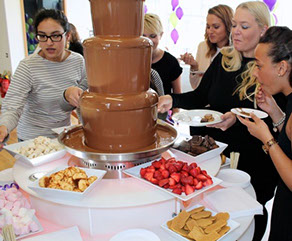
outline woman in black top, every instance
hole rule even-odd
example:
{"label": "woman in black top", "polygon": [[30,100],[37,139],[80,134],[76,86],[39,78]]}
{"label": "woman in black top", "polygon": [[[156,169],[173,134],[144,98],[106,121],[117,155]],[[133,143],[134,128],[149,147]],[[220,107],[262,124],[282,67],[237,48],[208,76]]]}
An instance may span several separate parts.
{"label": "woman in black top", "polygon": [[[215,110],[224,113],[221,118],[223,122],[210,126],[216,128],[206,128],[206,133],[217,140],[229,144],[224,153],[229,156],[230,151],[240,152],[238,168],[250,174],[252,184],[255,189],[258,201],[263,205],[273,196],[273,192],[277,182],[277,172],[267,156],[262,151],[260,141],[250,136],[245,127],[236,121],[235,115],[229,111],[233,108],[239,107],[256,108],[252,95],[255,91],[256,86],[254,80],[251,76],[252,66],[254,58],[254,50],[260,37],[268,27],[270,23],[270,14],[268,8],[263,2],[255,1],[241,3],[237,8],[234,16],[232,30],[232,36],[234,47],[227,47],[222,49],[205,73],[200,84],[196,90],[182,94],[173,94],[160,97],[158,105],[158,110],[162,112],[166,111],[172,107],[177,107],[187,109],[201,109],[208,105],[211,110]],[[265,230],[267,215],[263,216],[256,216],[256,227],[254,240],[260,240]],[[271,127],[271,119],[267,118],[267,121]]]}
{"label": "woman in black top", "polygon": [[83,57],[83,47],[81,42],[80,39],[79,35],[75,26],[71,23],[69,23],[70,27],[70,29],[69,34],[70,32],[69,39],[69,47],[68,49],[72,51],[76,52],[82,55]]}
{"label": "woman in black top", "polygon": [[[271,27],[261,39],[259,44],[256,49],[255,54],[257,67],[254,73],[261,86],[259,93],[257,95],[258,101],[258,105],[270,115],[274,123],[274,125],[280,132],[277,143],[266,124],[256,116],[252,115],[254,122],[238,117],[241,122],[248,127],[249,132],[263,143],[263,147],[270,156],[275,166],[281,177],[276,191],[272,213],[271,229],[269,241],[288,241],[292,240],[291,218],[292,216],[292,155],[291,145],[292,135],[292,119],[291,115],[292,109],[292,31],[286,27]],[[282,111],[276,104],[271,96],[281,92],[286,96],[288,101],[285,115]]]}
{"label": "woman in black top", "polygon": [[176,58],[169,53],[163,50],[158,47],[160,40],[163,34],[163,30],[161,22],[159,17],[155,14],[151,14],[147,13],[144,17],[144,32],[143,36],[147,37],[152,40],[153,44],[152,63],[151,68],[157,71],[162,80],[165,94],[176,93],[181,93],[181,79],[182,69],[179,64]]}

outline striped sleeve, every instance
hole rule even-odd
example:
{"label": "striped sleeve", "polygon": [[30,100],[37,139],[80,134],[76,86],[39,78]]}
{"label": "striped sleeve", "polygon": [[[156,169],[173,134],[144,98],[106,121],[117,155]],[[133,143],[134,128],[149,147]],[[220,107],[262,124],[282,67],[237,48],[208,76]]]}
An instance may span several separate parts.
{"label": "striped sleeve", "polygon": [[29,67],[27,65],[24,61],[21,61],[14,74],[11,79],[11,83],[2,104],[0,124],[6,126],[10,133],[17,125],[27,98],[31,89],[31,81],[32,79]]}

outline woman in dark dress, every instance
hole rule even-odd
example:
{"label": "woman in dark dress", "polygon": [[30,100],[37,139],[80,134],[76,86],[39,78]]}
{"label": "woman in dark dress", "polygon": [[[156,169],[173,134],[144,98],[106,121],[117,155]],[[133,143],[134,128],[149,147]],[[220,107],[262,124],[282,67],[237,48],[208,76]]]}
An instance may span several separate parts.
{"label": "woman in dark dress", "polygon": [[[255,1],[241,3],[236,9],[233,21],[232,31],[233,47],[224,47],[213,61],[205,73],[200,84],[196,90],[186,93],[180,95],[176,94],[167,95],[159,98],[158,110],[162,112],[167,111],[170,107],[189,109],[201,109],[209,104],[211,110],[215,110],[224,113],[222,116],[222,122],[211,126],[212,128],[206,128],[206,133],[217,140],[228,144],[228,148],[223,153],[229,156],[230,152],[234,151],[240,153],[238,168],[250,174],[252,184],[255,189],[258,201],[263,205],[272,198],[275,187],[277,183],[278,174],[268,156],[262,151],[261,142],[250,135],[244,126],[237,122],[235,116],[230,110],[237,107],[255,108],[256,104],[253,101],[256,85],[251,73],[254,63],[254,51],[261,35],[263,35],[270,23],[270,14],[268,8],[263,2]],[[260,240],[266,228],[267,216],[266,211],[264,216],[256,215],[256,226],[254,240]],[[266,118],[267,123],[272,127],[272,122],[270,118]]]}
{"label": "woman in dark dress", "polygon": [[[280,132],[277,143],[264,121],[252,115],[254,122],[238,117],[241,122],[248,127],[248,131],[254,136],[260,140],[264,145],[263,147],[271,158],[281,178],[277,187],[273,205],[271,227],[269,241],[288,241],[292,240],[292,228],[291,224],[292,210],[292,152],[291,148],[292,132],[292,118],[291,114],[292,110],[292,31],[286,27],[271,27],[261,39],[255,51],[257,67],[253,72],[261,86],[257,95],[259,107],[266,111],[271,117],[275,126]],[[282,93],[286,96],[288,101],[285,115],[281,110],[271,96],[278,93]]]}
{"label": "woman in dark dress", "polygon": [[166,51],[162,50],[158,45],[161,38],[163,34],[163,28],[159,16],[155,14],[147,13],[144,17],[144,27],[143,36],[144,36],[152,40],[153,44],[152,63],[151,68],[157,71],[163,82],[163,87],[165,94],[176,93],[181,93],[181,79],[182,69],[179,64],[176,58]]}
{"label": "woman in dark dress", "polygon": [[83,48],[82,44],[80,40],[80,37],[75,26],[71,23],[69,23],[70,28],[69,33],[69,47],[68,49],[72,51],[76,52],[82,55],[83,57]]}

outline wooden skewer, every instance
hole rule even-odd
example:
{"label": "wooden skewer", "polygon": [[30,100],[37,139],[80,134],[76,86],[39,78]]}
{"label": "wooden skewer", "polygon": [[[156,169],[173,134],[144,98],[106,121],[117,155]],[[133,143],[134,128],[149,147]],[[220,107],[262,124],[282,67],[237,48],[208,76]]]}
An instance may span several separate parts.
{"label": "wooden skewer", "polygon": [[2,230],[3,237],[4,241],[16,241],[16,239],[13,227],[10,223],[10,225],[5,225]]}

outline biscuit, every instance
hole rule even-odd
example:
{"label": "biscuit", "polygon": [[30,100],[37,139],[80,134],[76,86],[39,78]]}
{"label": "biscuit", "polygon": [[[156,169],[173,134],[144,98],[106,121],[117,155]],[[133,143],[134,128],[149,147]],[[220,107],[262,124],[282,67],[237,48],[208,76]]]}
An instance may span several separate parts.
{"label": "biscuit", "polygon": [[222,219],[218,219],[220,220],[217,220],[212,224],[207,227],[204,231],[208,234],[214,231],[220,231],[223,226],[227,225],[227,221]]}
{"label": "biscuit", "polygon": [[204,206],[200,206],[200,207],[194,209],[190,211],[187,212],[191,215],[202,211],[206,208]]}
{"label": "biscuit", "polygon": [[199,227],[205,228],[213,223],[213,221],[209,218],[205,219],[203,218],[195,221],[197,222],[197,223]]}
{"label": "biscuit", "polygon": [[212,213],[209,211],[202,211],[191,215],[191,219],[192,218],[196,220],[197,219],[206,218],[210,217]]}

